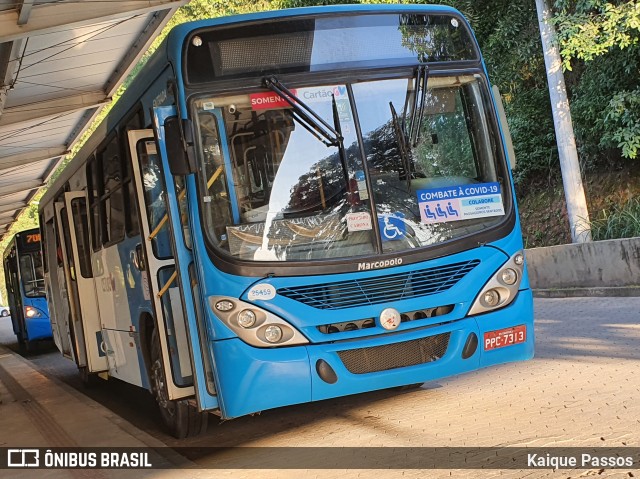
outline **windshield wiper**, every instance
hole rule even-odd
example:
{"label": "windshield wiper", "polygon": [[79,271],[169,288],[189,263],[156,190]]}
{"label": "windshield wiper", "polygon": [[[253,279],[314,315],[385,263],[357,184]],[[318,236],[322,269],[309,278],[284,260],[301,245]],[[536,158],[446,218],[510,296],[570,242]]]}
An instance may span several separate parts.
{"label": "windshield wiper", "polygon": [[421,128],[420,128],[423,118],[427,92],[427,85],[429,73],[427,65],[421,65],[417,67],[415,80],[414,95],[412,108],[409,125],[409,141],[412,146],[415,147],[419,141]]}
{"label": "windshield wiper", "polygon": [[337,144],[341,164],[345,181],[347,193],[350,201],[351,192],[350,188],[347,162],[346,151],[344,145],[344,138],[342,134],[341,124],[339,118],[339,113],[336,100],[334,94],[332,94],[332,104],[333,118],[335,130],[337,134],[338,146]]}
{"label": "windshield wiper", "polygon": [[273,91],[284,100],[292,107],[294,115],[300,124],[327,146],[339,146],[342,136],[335,128],[331,126],[321,117],[292,92],[281,83],[275,76],[264,78],[265,86]]}
{"label": "windshield wiper", "polygon": [[397,144],[400,157],[405,174],[405,178],[407,183],[407,191],[410,191],[411,187],[411,174],[409,154],[406,136],[404,130],[399,121],[397,113],[392,102],[389,102],[392,117],[392,121]]}
{"label": "windshield wiper", "polygon": [[273,91],[291,106],[293,115],[299,123],[320,141],[327,146],[333,146],[338,148],[340,161],[342,168],[347,191],[349,194],[349,179],[346,154],[337,105],[334,95],[332,93],[332,108],[334,127],[330,125],[319,115],[279,81],[275,76],[271,76],[264,79],[265,86]]}

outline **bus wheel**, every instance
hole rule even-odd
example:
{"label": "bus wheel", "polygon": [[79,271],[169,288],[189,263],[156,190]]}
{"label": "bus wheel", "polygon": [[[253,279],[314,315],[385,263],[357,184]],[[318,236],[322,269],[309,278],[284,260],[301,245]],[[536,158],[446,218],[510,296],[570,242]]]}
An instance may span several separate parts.
{"label": "bus wheel", "polygon": [[160,342],[155,328],[152,334],[150,359],[151,357],[150,380],[153,394],[159,407],[160,413],[164,424],[170,433],[175,437],[180,439],[201,434],[206,431],[208,422],[208,413],[204,412],[200,412],[186,400],[170,400],[168,395],[167,386],[167,381],[164,371],[162,360]]}

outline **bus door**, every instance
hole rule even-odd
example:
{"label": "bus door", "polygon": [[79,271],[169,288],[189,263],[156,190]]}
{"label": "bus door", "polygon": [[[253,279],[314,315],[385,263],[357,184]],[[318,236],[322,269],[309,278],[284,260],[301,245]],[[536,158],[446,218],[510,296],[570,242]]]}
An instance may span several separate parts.
{"label": "bus door", "polygon": [[14,333],[18,337],[18,341],[21,342],[27,337],[26,326],[24,320],[24,308],[20,286],[20,282],[18,266],[19,261],[18,256],[17,247],[13,246],[10,253],[6,256],[4,264],[5,278],[5,282],[8,297],[7,299],[11,314],[11,319]]}
{"label": "bus door", "polygon": [[75,338],[79,349],[86,352],[86,366],[88,372],[100,372],[108,370],[108,363],[103,340],[99,309],[92,272],[87,200],[86,193],[82,191],[64,193],[66,220],[73,227],[68,229],[64,241],[69,243],[65,249],[70,255],[71,261],[66,264],[71,264],[72,285],[77,289],[77,302],[73,317],[76,332],[82,331],[83,335]]}
{"label": "bus door", "polygon": [[167,210],[167,201],[171,196],[167,192],[161,161],[157,151],[153,130],[130,130],[128,136],[133,175],[140,204],[142,240],[136,255],[138,267],[143,273],[143,284],[145,298],[151,300],[155,313],[157,330],[165,376],[167,380],[167,392],[170,399],[179,399],[195,395],[193,372],[185,312],[184,295],[179,283],[170,220],[171,216]]}
{"label": "bus door", "polygon": [[45,248],[47,252],[42,261],[46,262],[45,275],[45,280],[47,299],[54,342],[62,354],[68,358],[72,358],[69,330],[69,306],[66,282],[63,269],[62,249],[58,235],[59,226],[52,207],[47,206],[45,210],[44,234]]}
{"label": "bus door", "polygon": [[54,203],[56,216],[58,239],[60,247],[57,253],[62,261],[61,269],[63,270],[64,278],[60,281],[61,291],[65,305],[64,312],[67,319],[66,323],[66,331],[71,348],[71,357],[79,367],[86,367],[87,363],[85,349],[83,341],[84,336],[79,313],[79,297],[77,285],[77,278],[76,265],[71,249],[70,224],[66,205],[64,201],[57,201]]}
{"label": "bus door", "polygon": [[[184,359],[188,360],[192,371],[192,382],[194,386],[199,409],[206,410],[218,408],[218,400],[216,394],[214,373],[205,350],[207,343],[199,333],[205,329],[198,325],[199,317],[196,312],[191,286],[196,280],[190,277],[195,269],[191,267],[193,260],[190,244],[189,230],[186,226],[187,216],[185,190],[178,192],[176,183],[168,168],[164,138],[164,120],[167,116],[175,115],[175,109],[171,107],[162,107],[154,109],[155,119],[154,123],[159,126],[154,137],[154,131],[148,130],[130,133],[130,146],[132,150],[132,156],[139,159],[138,169],[134,169],[139,186],[146,188],[140,198],[145,198],[147,210],[147,221],[142,221],[146,228],[150,226],[145,246],[151,258],[154,259],[154,242],[161,244],[160,236],[165,234],[170,248],[172,266],[163,276],[161,267],[156,275],[150,268],[150,275],[153,279],[152,288],[157,312],[159,305],[165,313],[168,309],[164,303],[171,304],[177,332],[178,317],[184,334]],[[151,206],[155,202],[154,194],[150,191],[151,181],[156,179],[163,184],[163,210],[153,218],[148,216],[153,213]],[[144,153],[148,157],[146,168],[143,159]],[[156,137],[160,150],[156,150]],[[163,344],[163,355],[167,354]],[[161,249],[156,245],[155,252]],[[171,339],[169,335],[164,339]]]}

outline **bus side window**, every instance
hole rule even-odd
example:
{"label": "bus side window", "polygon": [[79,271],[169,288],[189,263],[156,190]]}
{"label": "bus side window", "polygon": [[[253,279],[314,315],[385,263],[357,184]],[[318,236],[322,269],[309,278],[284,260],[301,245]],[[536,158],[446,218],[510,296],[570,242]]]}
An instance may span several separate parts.
{"label": "bus side window", "polygon": [[[136,199],[135,184],[133,177],[130,155],[127,145],[122,145],[125,152],[122,156],[123,160],[122,167],[123,176],[122,183],[125,210],[125,221],[126,233],[129,238],[140,235],[138,211]],[[126,131],[121,137],[127,139]]]}
{"label": "bus side window", "polygon": [[102,221],[100,211],[100,200],[102,184],[98,171],[99,167],[97,159],[94,155],[87,163],[87,185],[89,201],[91,234],[91,243],[94,252],[101,248],[102,241]]}
{"label": "bus side window", "polygon": [[92,277],[88,227],[88,222],[85,199],[83,198],[76,198],[72,200],[71,205],[73,220],[73,225],[77,242],[79,261],[79,265],[81,274],[84,278],[88,278]]}
{"label": "bus side window", "polygon": [[166,189],[161,168],[160,158],[155,151],[155,145],[152,141],[140,140],[136,147],[140,164],[140,171],[142,179],[145,209],[150,232],[153,232],[152,245],[154,255],[161,260],[173,257],[168,224],[164,223],[167,214],[166,201]]}
{"label": "bus side window", "polygon": [[99,160],[102,167],[103,181],[103,193],[100,199],[102,212],[105,216],[103,236],[102,241],[103,245],[109,245],[117,243],[124,239],[125,229],[125,213],[121,165],[118,140],[117,136],[113,136],[104,149],[98,153]]}
{"label": "bus side window", "polygon": [[[232,173],[225,171],[223,158],[218,136],[218,123],[215,116],[207,112],[199,113],[200,133],[200,139],[203,155],[202,160],[207,184],[201,186],[211,207],[206,209],[206,213],[210,217],[208,223],[213,226],[215,241],[226,242],[226,226],[231,223],[231,199],[227,189],[227,175]],[[237,185],[237,189],[242,189],[243,185]]]}

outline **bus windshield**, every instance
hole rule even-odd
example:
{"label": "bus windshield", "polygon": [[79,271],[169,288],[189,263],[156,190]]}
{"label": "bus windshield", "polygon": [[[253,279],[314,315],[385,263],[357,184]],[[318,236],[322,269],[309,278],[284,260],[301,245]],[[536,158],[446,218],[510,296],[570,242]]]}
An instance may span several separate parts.
{"label": "bus windshield", "polygon": [[44,274],[43,270],[42,257],[41,253],[39,252],[25,253],[21,254],[19,259],[20,265],[20,274],[25,296],[30,297],[40,297],[45,296]]}
{"label": "bus windshield", "polygon": [[199,98],[195,103],[202,165],[200,181],[207,237],[217,246],[238,259],[261,261],[295,261],[357,256],[379,252],[373,228],[380,230],[381,252],[397,252],[424,247],[484,230],[500,222],[508,204],[508,189],[497,173],[494,131],[489,125],[486,87],[478,75],[430,77],[422,90],[415,76],[346,84],[307,86],[293,89],[295,95],[330,125],[337,120],[344,139],[347,172],[337,147],[325,144],[311,128],[301,122],[289,104],[274,92],[259,91],[241,95]]}

